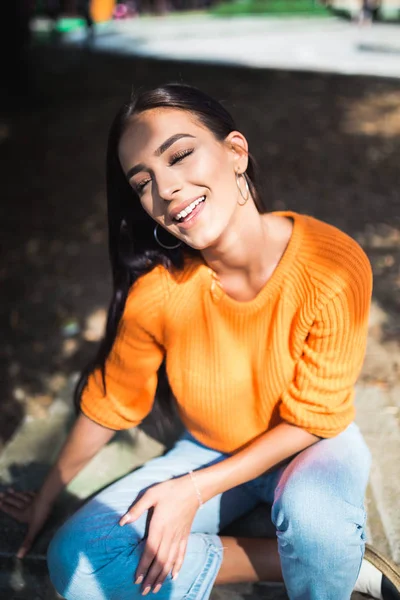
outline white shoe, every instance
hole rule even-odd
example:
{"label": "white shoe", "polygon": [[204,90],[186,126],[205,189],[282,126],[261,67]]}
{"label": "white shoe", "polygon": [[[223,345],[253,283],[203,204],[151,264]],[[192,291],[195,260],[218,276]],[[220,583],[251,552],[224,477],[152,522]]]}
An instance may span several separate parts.
{"label": "white shoe", "polygon": [[366,544],[364,559],[360,571],[354,590],[368,595],[379,600],[400,600],[400,568],[378,551],[372,546]]}

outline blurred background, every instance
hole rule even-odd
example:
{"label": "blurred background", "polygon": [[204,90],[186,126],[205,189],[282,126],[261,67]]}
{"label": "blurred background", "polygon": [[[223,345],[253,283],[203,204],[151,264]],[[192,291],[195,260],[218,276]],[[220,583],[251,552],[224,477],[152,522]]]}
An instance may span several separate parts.
{"label": "blurred background", "polygon": [[[194,84],[215,97],[233,114],[259,164],[262,188],[271,210],[289,209],[322,218],[346,231],[362,244],[373,265],[375,284],[367,355],[360,383],[376,399],[361,401],[358,413],[366,431],[379,424],[380,436],[391,436],[393,457],[400,457],[400,0],[125,0],[3,0],[1,7],[0,65],[1,73],[0,122],[1,197],[0,210],[1,245],[0,348],[1,405],[0,418],[0,475],[12,480],[7,450],[26,423],[36,423],[37,431],[54,417],[56,403],[61,396],[71,406],[71,391],[78,372],[92,358],[101,337],[112,286],[108,261],[105,186],[105,153],[107,133],[115,111],[134,89],[175,81]],[[382,546],[400,561],[400,526],[393,507],[384,528]],[[391,486],[399,486],[398,476],[391,478]],[[12,472],[18,484],[18,469]]]}

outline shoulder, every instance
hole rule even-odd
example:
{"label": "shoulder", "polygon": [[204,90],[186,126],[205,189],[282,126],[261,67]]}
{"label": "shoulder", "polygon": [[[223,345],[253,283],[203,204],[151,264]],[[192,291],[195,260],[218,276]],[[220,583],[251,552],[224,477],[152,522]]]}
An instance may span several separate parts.
{"label": "shoulder", "polygon": [[162,265],[158,265],[150,271],[138,278],[131,288],[127,300],[125,310],[126,315],[136,314],[138,309],[142,312],[165,312],[171,298],[178,294],[182,297],[183,294],[191,288],[196,288],[197,275],[202,263],[200,259],[196,257],[186,258],[182,269],[172,268],[168,269]]}
{"label": "shoulder", "polygon": [[126,327],[129,331],[144,330],[150,332],[157,337],[161,335],[164,320],[163,311],[166,297],[165,270],[164,266],[158,265],[147,273],[139,277],[130,288],[124,309],[120,325],[121,332]]}
{"label": "shoulder", "polygon": [[166,291],[165,280],[166,275],[165,274],[166,270],[162,265],[158,265],[151,270],[138,278],[131,287],[128,296],[126,303],[126,311],[128,311],[143,303],[148,304],[159,304],[163,299]]}
{"label": "shoulder", "polygon": [[328,296],[335,296],[346,290],[358,290],[370,295],[372,284],[372,271],[370,262],[365,252],[357,242],[346,233],[334,226],[310,216],[298,215],[297,218],[301,221],[302,235],[299,250],[299,262],[309,278],[310,284]]}

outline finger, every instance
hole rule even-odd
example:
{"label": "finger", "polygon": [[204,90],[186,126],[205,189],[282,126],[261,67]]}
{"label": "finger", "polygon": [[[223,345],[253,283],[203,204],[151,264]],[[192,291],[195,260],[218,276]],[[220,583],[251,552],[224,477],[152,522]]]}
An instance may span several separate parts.
{"label": "finger", "polygon": [[144,549],[135,574],[135,584],[141,584],[144,580],[155,557],[159,546],[158,542],[154,542],[148,538],[146,541]]}
{"label": "finger", "polygon": [[13,496],[7,495],[6,495],[1,498],[0,499],[1,504],[8,504],[23,509],[30,505],[32,503],[32,499],[27,499],[17,498]]}
{"label": "finger", "polygon": [[31,501],[32,498],[35,494],[32,492],[18,492],[14,491],[10,493],[12,494],[11,495],[24,501]]}
{"label": "finger", "polygon": [[33,538],[29,531],[17,552],[16,556],[20,559],[24,558],[25,556],[29,551],[31,547],[33,542]]}
{"label": "finger", "polygon": [[166,569],[168,564],[169,554],[169,548],[164,545],[163,544],[163,548],[160,547],[153,561],[142,585],[143,590],[142,594],[145,595],[150,592],[155,585],[156,582],[159,578],[162,582],[164,580],[168,572]]}
{"label": "finger", "polygon": [[176,542],[171,545],[169,555],[167,560],[165,564],[162,568],[159,574],[155,579],[153,586],[153,593],[157,593],[161,588],[167,576],[171,571],[174,565],[177,558],[177,554],[179,549],[179,544],[180,543]]}
{"label": "finger", "polygon": [[22,514],[21,509],[15,507],[11,505],[9,505],[4,501],[3,501],[0,506],[1,510],[6,514],[10,516],[16,520],[22,522],[25,520],[25,515]]}
{"label": "finger", "polygon": [[2,499],[2,505],[7,504],[14,507],[21,509],[25,508],[26,506],[26,501],[23,500],[17,497],[11,496],[7,496]]}
{"label": "finger", "polygon": [[177,558],[173,567],[172,572],[172,580],[176,580],[182,567],[186,551],[187,543],[187,538],[184,539],[180,541],[177,557]]}
{"label": "finger", "polygon": [[124,526],[126,524],[131,523],[138,519],[144,512],[153,506],[153,502],[151,497],[145,495],[141,499],[136,502],[134,506],[130,508],[120,520],[119,522],[120,526]]}
{"label": "finger", "polygon": [[26,492],[17,492],[11,488],[8,488],[7,490],[0,492],[0,498],[14,497],[15,498],[23,498],[26,496]]}

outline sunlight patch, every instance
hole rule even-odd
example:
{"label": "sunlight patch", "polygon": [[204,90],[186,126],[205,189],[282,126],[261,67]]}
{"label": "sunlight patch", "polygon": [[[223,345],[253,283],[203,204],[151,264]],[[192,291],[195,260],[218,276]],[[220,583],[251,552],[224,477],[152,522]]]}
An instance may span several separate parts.
{"label": "sunlight patch", "polygon": [[370,136],[379,136],[390,138],[400,136],[400,91],[391,91],[371,94],[365,98],[350,103],[346,103],[345,109],[347,114],[344,123],[344,130],[346,133],[359,134]]}
{"label": "sunlight patch", "polygon": [[99,308],[90,314],[86,320],[85,327],[83,334],[84,339],[91,342],[96,342],[102,339],[104,334],[107,316],[107,311],[103,308]]}

